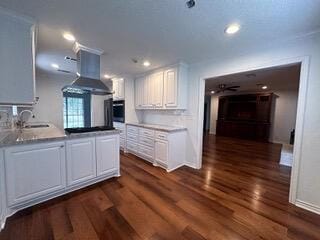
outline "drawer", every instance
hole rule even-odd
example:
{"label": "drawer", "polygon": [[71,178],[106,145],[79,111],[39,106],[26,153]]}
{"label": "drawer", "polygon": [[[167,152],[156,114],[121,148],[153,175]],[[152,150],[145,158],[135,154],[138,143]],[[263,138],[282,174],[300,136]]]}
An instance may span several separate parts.
{"label": "drawer", "polygon": [[154,139],[152,138],[145,137],[139,136],[139,144],[140,144],[152,147],[153,149],[154,145]]}
{"label": "drawer", "polygon": [[132,141],[137,143],[138,141],[138,136],[136,135],[134,135],[127,133],[127,139],[128,141]]}
{"label": "drawer", "polygon": [[156,130],[155,137],[156,139],[163,140],[167,140],[168,138],[168,133],[167,132],[157,131]]}
{"label": "drawer", "polygon": [[139,131],[139,136],[147,137],[152,138],[154,138],[154,130],[147,129],[143,128],[140,128]]}
{"label": "drawer", "polygon": [[127,128],[127,133],[133,134],[134,135],[138,135],[139,128],[135,126],[132,126],[128,125]]}
{"label": "drawer", "polygon": [[153,159],[154,155],[154,149],[146,146],[140,145],[138,147],[139,154],[141,154],[141,155],[151,159]]}
{"label": "drawer", "polygon": [[130,141],[127,141],[126,146],[127,150],[134,152],[138,152],[138,145],[137,144]]}

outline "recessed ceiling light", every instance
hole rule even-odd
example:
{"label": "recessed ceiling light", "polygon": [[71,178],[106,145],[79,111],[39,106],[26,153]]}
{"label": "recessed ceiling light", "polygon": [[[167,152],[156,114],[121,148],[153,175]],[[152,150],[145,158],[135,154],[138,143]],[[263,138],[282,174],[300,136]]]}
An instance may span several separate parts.
{"label": "recessed ceiling light", "polygon": [[225,30],[225,34],[226,33],[230,35],[237,33],[240,29],[240,25],[238,24],[232,24],[228,26],[227,26]]}
{"label": "recessed ceiling light", "polygon": [[55,63],[52,63],[51,66],[52,67],[56,69],[59,69],[59,65]]}
{"label": "recessed ceiling light", "polygon": [[109,79],[111,78],[111,76],[107,74],[106,75],[105,73],[104,78]]}
{"label": "recessed ceiling light", "polygon": [[214,94],[215,92],[216,91],[211,91],[211,94]]}
{"label": "recessed ceiling light", "polygon": [[264,89],[264,90],[268,88],[265,84],[263,87],[262,85],[262,89]]}
{"label": "recessed ceiling light", "polygon": [[149,61],[144,61],[143,64],[143,66],[148,67],[151,65]]}
{"label": "recessed ceiling light", "polygon": [[69,41],[74,42],[76,40],[74,36],[70,33],[69,32],[65,32],[63,35],[64,38]]}

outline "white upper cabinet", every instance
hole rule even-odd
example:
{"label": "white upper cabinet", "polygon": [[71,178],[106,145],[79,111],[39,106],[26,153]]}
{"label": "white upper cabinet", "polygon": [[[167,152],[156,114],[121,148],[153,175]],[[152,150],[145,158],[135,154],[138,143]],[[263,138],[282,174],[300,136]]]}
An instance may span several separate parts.
{"label": "white upper cabinet", "polygon": [[162,108],[163,106],[163,71],[158,71],[160,72],[153,73],[149,78],[150,83],[149,81],[150,87],[149,85],[150,90],[150,94],[151,102],[152,107],[157,108]]}
{"label": "white upper cabinet", "polygon": [[187,109],[187,93],[188,89],[187,78],[187,67],[183,64],[179,64],[170,67],[161,69],[151,73],[151,74],[141,77],[140,77],[135,80],[135,91],[136,109]]}
{"label": "white upper cabinet", "polygon": [[135,107],[139,109],[140,108],[142,108],[144,99],[142,98],[144,98],[143,93],[144,89],[143,85],[144,87],[144,81],[145,77],[140,77],[142,78],[137,78],[135,81]]}
{"label": "white upper cabinet", "polygon": [[113,86],[113,90],[114,94],[113,95],[113,99],[118,100],[123,99],[125,98],[124,93],[125,92],[124,89],[124,79],[122,78],[114,78],[113,80],[112,78]]}
{"label": "white upper cabinet", "polygon": [[0,104],[33,104],[35,100],[35,68],[34,64],[35,56],[35,26],[33,22],[0,9],[0,71],[1,75],[0,80],[1,84],[0,99]]}
{"label": "white upper cabinet", "polygon": [[165,91],[164,98],[164,103],[165,107],[174,108],[178,106],[178,80],[177,76],[178,74],[178,70],[177,68],[173,68],[165,71],[164,76],[164,87]]}

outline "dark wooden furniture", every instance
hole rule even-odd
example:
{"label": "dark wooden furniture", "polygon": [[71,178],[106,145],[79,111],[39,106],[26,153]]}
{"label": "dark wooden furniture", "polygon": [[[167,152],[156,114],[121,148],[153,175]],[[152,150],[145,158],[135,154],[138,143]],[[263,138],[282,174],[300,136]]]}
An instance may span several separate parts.
{"label": "dark wooden furniture", "polygon": [[267,94],[249,94],[241,95],[223,96],[219,98],[219,102],[217,126],[217,135],[262,141],[268,141],[271,122],[271,113],[273,96],[272,92]]}

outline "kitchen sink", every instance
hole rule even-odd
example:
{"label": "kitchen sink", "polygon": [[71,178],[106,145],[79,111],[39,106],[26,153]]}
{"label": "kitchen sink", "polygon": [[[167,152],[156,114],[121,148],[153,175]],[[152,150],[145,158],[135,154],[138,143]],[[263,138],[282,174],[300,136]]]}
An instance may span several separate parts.
{"label": "kitchen sink", "polygon": [[50,126],[47,124],[39,124],[37,125],[27,125],[23,128],[29,129],[34,128],[46,128]]}

